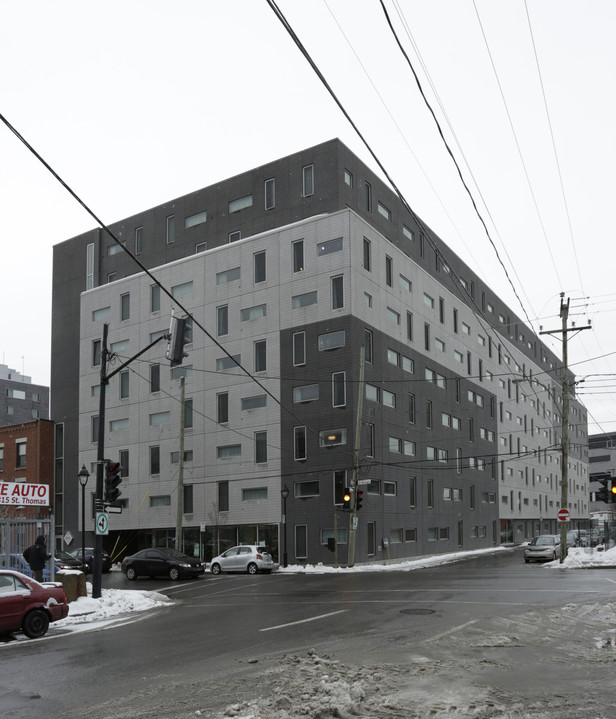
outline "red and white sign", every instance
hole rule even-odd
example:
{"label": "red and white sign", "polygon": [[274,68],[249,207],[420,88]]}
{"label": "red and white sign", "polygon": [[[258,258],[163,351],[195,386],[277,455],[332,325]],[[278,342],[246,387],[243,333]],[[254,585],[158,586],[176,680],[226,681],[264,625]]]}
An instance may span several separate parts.
{"label": "red and white sign", "polygon": [[568,509],[564,508],[563,508],[558,511],[558,520],[562,522],[564,522],[568,521],[570,517],[570,513]]}
{"label": "red and white sign", "polygon": [[37,484],[26,482],[8,483],[10,482],[0,482],[0,505],[25,506],[49,506],[49,485],[45,484]]}

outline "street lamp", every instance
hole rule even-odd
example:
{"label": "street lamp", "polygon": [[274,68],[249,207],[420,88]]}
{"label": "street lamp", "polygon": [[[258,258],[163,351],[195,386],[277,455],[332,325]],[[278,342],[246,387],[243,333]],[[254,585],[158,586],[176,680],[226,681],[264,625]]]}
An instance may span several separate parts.
{"label": "street lamp", "polygon": [[282,515],[283,533],[283,567],[287,568],[287,544],[286,521],[286,505],[287,499],[289,495],[289,489],[285,484],[281,491],[281,494],[283,502],[283,511]]}
{"label": "street lamp", "polygon": [[80,483],[82,491],[82,562],[82,568],[85,573],[85,489],[90,475],[84,464],[78,474],[79,483]]}

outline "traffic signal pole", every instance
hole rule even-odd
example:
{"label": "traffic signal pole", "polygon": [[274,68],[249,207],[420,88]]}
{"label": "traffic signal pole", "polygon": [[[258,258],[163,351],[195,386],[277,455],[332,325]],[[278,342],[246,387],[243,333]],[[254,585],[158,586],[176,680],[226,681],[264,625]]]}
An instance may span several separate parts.
{"label": "traffic signal pole", "polygon": [[355,562],[356,530],[357,530],[357,498],[358,476],[359,453],[360,449],[363,406],[365,365],[364,367],[365,353],[363,344],[360,349],[360,373],[358,387],[357,412],[352,479],[351,486],[349,540],[348,553],[348,567],[353,567]]}
{"label": "traffic signal pole", "polygon": [[[107,366],[110,354],[107,347],[109,324],[104,322],[101,346],[101,358],[98,431],[98,437],[95,506],[95,515],[104,509],[103,489],[104,483],[103,476],[105,464],[105,423],[106,389],[111,378],[117,374],[137,358],[163,339],[169,340],[170,334],[162,335],[110,373],[107,373]],[[102,536],[95,532],[94,543],[94,554],[92,586],[92,598],[99,599],[102,594]]]}

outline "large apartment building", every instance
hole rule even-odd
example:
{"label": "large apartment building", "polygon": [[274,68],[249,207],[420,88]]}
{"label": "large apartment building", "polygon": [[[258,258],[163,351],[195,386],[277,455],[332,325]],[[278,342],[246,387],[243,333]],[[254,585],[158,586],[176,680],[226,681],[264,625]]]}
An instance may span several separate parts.
{"label": "large apartment building", "polygon": [[0,426],[6,426],[29,422],[40,419],[49,419],[49,387],[33,384],[30,377],[24,375],[18,371],[0,363]]}
{"label": "large apartment building", "polygon": [[[349,514],[343,510],[343,489],[356,483],[364,498],[357,516],[355,560],[393,559],[516,542],[556,528],[560,495],[561,364],[532,331],[342,143],[334,139],[113,224],[110,229],[153,275],[148,275],[106,234],[96,229],[54,247],[52,354],[52,415],[57,424],[56,456],[58,536],[78,528],[78,471],[83,463],[95,474],[97,452],[101,337],[104,322],[109,325],[109,347],[118,366],[168,331],[171,313],[183,306],[192,317],[189,355],[180,367],[170,368],[161,341],[115,376],[107,390],[104,455],[123,464],[122,513],[111,515],[111,544],[130,549],[174,542],[179,500],[184,550],[207,557],[235,543],[264,543],[296,562],[332,562],[327,539],[338,537],[338,561],[345,562],[350,535]],[[571,397],[568,505],[573,519],[588,518],[586,411]]]}

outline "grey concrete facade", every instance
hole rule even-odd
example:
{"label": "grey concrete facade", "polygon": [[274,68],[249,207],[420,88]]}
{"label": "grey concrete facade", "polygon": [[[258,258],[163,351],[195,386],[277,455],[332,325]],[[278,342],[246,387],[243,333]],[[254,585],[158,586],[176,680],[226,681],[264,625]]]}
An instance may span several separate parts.
{"label": "grey concrete facade", "polygon": [[[371,355],[366,364],[358,477],[366,483],[358,530],[357,560],[398,558],[520,541],[539,531],[554,531],[560,497],[559,432],[559,361],[524,324],[339,141],[333,140],[111,225],[111,229],[166,288],[177,288],[183,305],[264,387],[258,387],[249,376],[216,365],[225,354],[195,327],[185,382],[194,415],[185,438],[185,484],[193,488],[183,525],[198,535],[224,494],[226,526],[255,528],[243,536],[271,542],[281,525],[281,488],[287,485],[287,542],[290,561],[331,562],[326,543],[337,520],[340,561],[345,561],[344,513],[336,513],[335,486],[352,471],[361,348],[370,337]],[[97,411],[97,367],[92,364],[92,349],[106,320],[120,359],[133,355],[168,327],[171,303],[164,295],[159,309],[151,310],[151,280],[98,229],[54,247],[52,351],[52,415],[62,431],[63,518],[56,535],[78,526],[76,473],[83,462],[90,467],[96,456],[91,424]],[[122,537],[174,528],[178,470],[172,459],[178,448],[178,372],[170,373],[159,345],[130,370],[128,395],[121,396],[118,380],[109,390],[106,446],[110,457],[128,451],[130,470],[122,486],[126,509],[112,521]],[[570,447],[569,507],[576,518],[589,516],[585,409],[573,398],[574,432]],[[266,462],[256,461],[256,437],[266,433]],[[219,337],[218,308],[227,306],[229,329]],[[219,395],[228,394],[228,421],[218,421]],[[305,427],[305,457],[297,458],[296,429]],[[266,349],[266,370],[255,367],[256,344]],[[160,365],[160,390],[152,392],[150,366]],[[151,473],[151,447],[159,447],[160,472]],[[265,257],[265,278],[256,282],[256,255]],[[334,374],[345,399],[333,401]],[[253,398],[266,395],[265,405],[252,409]],[[301,267],[295,265],[298,242],[302,243]],[[301,341],[305,350],[301,363],[295,355]]]}

